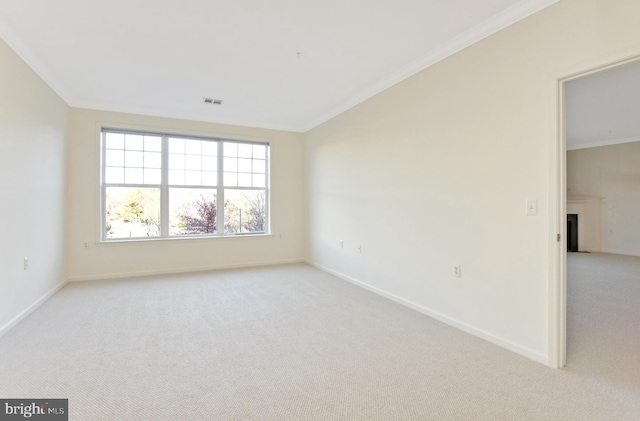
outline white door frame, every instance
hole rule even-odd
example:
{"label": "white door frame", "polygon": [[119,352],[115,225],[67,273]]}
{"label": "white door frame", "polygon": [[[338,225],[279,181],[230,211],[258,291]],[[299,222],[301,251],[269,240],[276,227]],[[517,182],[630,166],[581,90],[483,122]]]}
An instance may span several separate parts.
{"label": "white door frame", "polygon": [[566,82],[636,61],[640,60],[640,49],[608,57],[600,57],[564,72],[554,80],[555,86],[554,94],[555,114],[552,126],[555,133],[552,137],[553,141],[550,150],[550,231],[552,242],[550,249],[549,316],[549,356],[548,365],[553,368],[563,368],[566,364],[566,348],[567,344],[566,323],[567,300],[566,243],[566,182],[565,87]]}

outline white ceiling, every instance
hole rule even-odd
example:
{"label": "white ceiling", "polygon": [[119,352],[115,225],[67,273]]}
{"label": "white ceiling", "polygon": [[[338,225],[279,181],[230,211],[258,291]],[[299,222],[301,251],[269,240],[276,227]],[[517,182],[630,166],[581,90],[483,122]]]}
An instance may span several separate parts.
{"label": "white ceiling", "polygon": [[567,149],[577,149],[637,141],[640,141],[640,62],[633,62],[565,83],[566,113],[566,127]]}
{"label": "white ceiling", "polygon": [[[321,1],[287,0],[180,0],[116,0],[102,1],[80,0],[0,0],[0,36],[71,106],[299,131],[304,132],[401,80],[491,34],[557,1],[551,0],[326,0]],[[223,99],[222,105],[203,104],[204,97]]]}

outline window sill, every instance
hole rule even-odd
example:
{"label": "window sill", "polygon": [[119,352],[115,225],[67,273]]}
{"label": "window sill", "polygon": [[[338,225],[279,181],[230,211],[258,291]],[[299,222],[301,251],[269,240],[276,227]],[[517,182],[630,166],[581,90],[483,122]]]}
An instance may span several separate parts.
{"label": "window sill", "polygon": [[244,234],[236,235],[214,236],[190,236],[178,237],[156,238],[143,238],[121,239],[102,240],[94,244],[99,247],[106,246],[138,245],[146,243],[153,244],[168,244],[176,242],[199,242],[216,241],[233,239],[248,239],[267,238],[274,237],[274,234],[268,233],[262,234]]}

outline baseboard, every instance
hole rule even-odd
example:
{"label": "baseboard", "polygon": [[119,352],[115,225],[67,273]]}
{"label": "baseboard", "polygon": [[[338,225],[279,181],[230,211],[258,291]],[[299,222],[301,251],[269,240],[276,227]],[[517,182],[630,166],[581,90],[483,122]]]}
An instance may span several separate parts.
{"label": "baseboard", "polygon": [[549,360],[548,356],[487,332],[483,330],[462,322],[438,312],[386,291],[324,266],[309,260],[305,259],[306,263],[323,271],[398,303],[465,332],[481,338],[489,342],[545,365],[549,366]]}
{"label": "baseboard", "polygon": [[196,272],[203,272],[216,270],[233,269],[278,265],[298,263],[303,263],[306,261],[300,257],[295,259],[289,259],[265,261],[231,264],[181,268],[176,268],[160,270],[137,271],[131,272],[123,272],[99,275],[71,277],[67,280],[70,282],[77,282],[101,280],[127,278],[148,276],[161,275],[166,275]]}
{"label": "baseboard", "polygon": [[635,253],[622,250],[623,251],[617,250],[600,250],[602,251],[598,251],[598,253],[610,254],[635,257],[640,257],[640,253]]}
{"label": "baseboard", "polygon": [[34,311],[63,287],[69,282],[65,280],[43,296],[36,301],[28,307],[7,323],[0,328],[0,338],[5,334],[12,328]]}

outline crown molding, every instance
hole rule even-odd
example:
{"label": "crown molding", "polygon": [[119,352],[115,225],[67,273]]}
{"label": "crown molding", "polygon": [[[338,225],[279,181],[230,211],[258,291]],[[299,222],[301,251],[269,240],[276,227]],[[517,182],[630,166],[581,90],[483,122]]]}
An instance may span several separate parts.
{"label": "crown molding", "polygon": [[45,67],[19,38],[14,30],[7,22],[0,18],[0,36],[33,71],[64,101],[71,107],[117,112],[129,113],[170,118],[175,118],[265,129],[303,133],[308,131],[346,111],[392,86],[503,29],[559,1],[560,0],[522,0],[522,1],[487,20],[438,47],[408,65],[373,84],[346,100],[317,119],[311,120],[308,124],[294,125],[284,125],[242,120],[209,118],[198,113],[169,113],[163,110],[148,108],[140,108],[119,104],[104,103],[99,101],[85,101],[74,98],[53,73],[48,71]]}
{"label": "crown molding", "polygon": [[304,127],[304,132],[308,131],[398,83],[464,49],[537,12],[560,1],[558,0],[524,0],[500,13],[495,15],[447,42],[433,49],[425,55],[379,81],[371,85],[345,101],[321,117],[312,121]]}
{"label": "crown molding", "polygon": [[59,80],[50,72],[46,68],[20,39],[17,35],[13,27],[0,17],[0,38],[45,82],[65,103],[70,104],[71,95]]}
{"label": "crown molding", "polygon": [[261,122],[233,119],[217,118],[214,116],[206,116],[200,113],[191,113],[169,112],[165,110],[152,108],[131,106],[123,104],[109,103],[98,101],[71,101],[70,106],[76,108],[119,113],[135,114],[153,117],[188,120],[216,124],[239,126],[251,128],[264,129],[299,133],[303,133],[302,127],[284,125],[272,124]]}
{"label": "crown molding", "polygon": [[571,145],[567,142],[567,151],[583,149],[621,144],[627,143],[640,142],[640,136],[634,136],[632,137],[623,138],[615,139],[609,139],[590,142],[582,143],[575,144]]}

